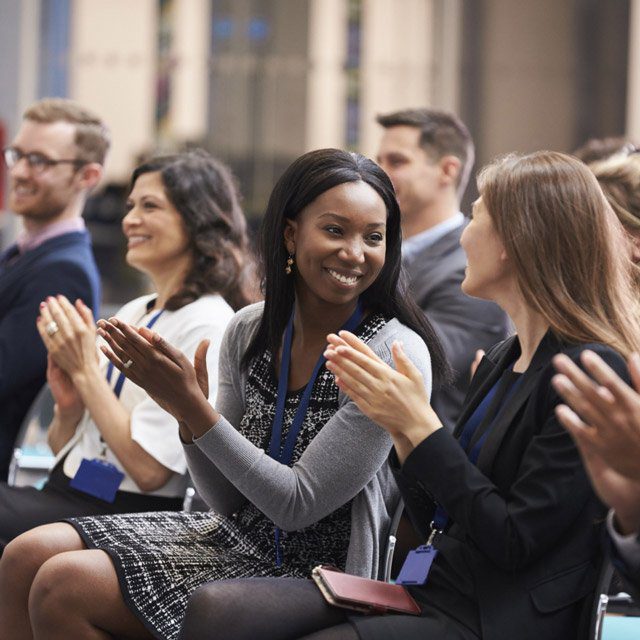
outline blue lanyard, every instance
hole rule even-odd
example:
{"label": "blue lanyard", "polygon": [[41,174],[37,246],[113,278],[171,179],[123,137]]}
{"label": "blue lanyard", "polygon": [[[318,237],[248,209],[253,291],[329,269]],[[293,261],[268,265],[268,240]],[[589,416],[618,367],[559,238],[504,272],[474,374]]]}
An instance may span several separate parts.
{"label": "blue lanyard", "polygon": [[[463,449],[467,450],[475,432],[483,420],[485,414],[489,409],[499,387],[499,383],[496,383],[489,391],[474,413],[469,419],[460,437],[459,442]],[[514,381],[506,392],[494,417],[488,427],[468,453],[468,457],[471,463],[476,465],[482,448],[498,417],[504,407],[519,385],[522,379],[522,375]],[[439,504],[435,511],[433,519],[433,528],[442,531],[448,522],[448,516],[445,510]]]}
{"label": "blue lanyard", "polygon": [[[278,383],[276,405],[276,411],[272,427],[271,437],[268,451],[268,455],[282,464],[289,465],[292,459],[295,445],[306,415],[315,381],[326,360],[323,355],[320,356],[306,385],[283,446],[282,445],[282,431],[288,383],[292,344],[294,311],[292,311],[284,333],[283,348]],[[353,331],[359,324],[363,314],[362,306],[359,300],[355,310],[340,330]],[[276,526],[275,538],[276,566],[282,566],[282,556],[280,544],[280,529]]]}
{"label": "blue lanyard", "polygon": [[[125,374],[121,372],[118,377],[115,385],[113,390],[115,395],[119,398],[121,393],[124,382],[126,378]],[[145,328],[151,329],[155,324],[164,311],[164,309],[160,309],[155,315],[154,314],[147,324]],[[113,375],[114,366],[112,362],[109,362],[106,376],[108,383],[111,383],[112,373]]]}

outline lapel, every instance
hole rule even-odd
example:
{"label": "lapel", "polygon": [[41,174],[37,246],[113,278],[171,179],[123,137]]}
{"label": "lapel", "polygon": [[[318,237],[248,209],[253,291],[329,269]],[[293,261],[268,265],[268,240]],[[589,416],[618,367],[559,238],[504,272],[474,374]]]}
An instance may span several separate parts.
{"label": "lapel", "polygon": [[434,244],[424,248],[407,259],[403,260],[403,266],[410,275],[420,271],[432,269],[431,264],[436,263],[444,256],[459,248],[460,244],[460,239],[462,232],[468,223],[466,219],[463,225],[452,230],[437,240]]}
{"label": "lapel", "polygon": [[[549,330],[541,341],[527,370],[523,375],[522,381],[505,407],[505,411],[501,411],[482,448],[478,459],[477,466],[484,474],[489,474],[496,455],[505,436],[512,426],[514,418],[528,399],[539,380],[541,371],[548,365],[551,359],[562,347],[560,341]],[[482,361],[476,374],[479,378],[486,369],[485,377],[475,390],[471,392],[471,397],[456,426],[454,434],[458,438],[468,419],[489,390],[517,357],[520,353],[520,346],[516,335],[506,341],[495,364],[485,357]]]}
{"label": "lapel", "polygon": [[505,370],[517,357],[520,353],[520,347],[516,334],[506,340],[499,348],[494,361],[485,355],[479,365],[468,392],[467,399],[454,429],[454,437],[459,438],[468,420],[488,392]]}

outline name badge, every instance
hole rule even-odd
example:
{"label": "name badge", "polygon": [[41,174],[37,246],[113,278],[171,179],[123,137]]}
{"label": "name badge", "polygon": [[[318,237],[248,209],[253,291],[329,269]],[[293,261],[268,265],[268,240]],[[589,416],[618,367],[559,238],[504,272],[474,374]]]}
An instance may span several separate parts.
{"label": "name badge", "polygon": [[113,465],[105,460],[99,459],[91,459],[91,460],[84,458],[74,477],[70,483],[70,487],[82,492],[110,503],[114,502],[117,491],[124,478],[124,474]]}
{"label": "name badge", "polygon": [[395,581],[396,584],[405,585],[425,585],[432,564],[436,557],[438,552],[430,543],[416,548],[409,552]]}

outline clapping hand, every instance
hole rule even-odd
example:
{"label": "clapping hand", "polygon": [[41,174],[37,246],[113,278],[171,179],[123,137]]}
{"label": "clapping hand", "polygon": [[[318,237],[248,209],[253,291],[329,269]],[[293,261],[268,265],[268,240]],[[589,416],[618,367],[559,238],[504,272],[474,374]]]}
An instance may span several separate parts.
{"label": "clapping hand", "polygon": [[85,408],[81,397],[67,373],[57,365],[49,353],[47,364],[47,380],[53,397],[56,404],[58,414],[62,419],[77,423],[81,418]]}
{"label": "clapping hand", "polygon": [[442,426],[440,421],[430,405],[422,374],[405,354],[400,343],[396,342],[392,345],[392,354],[396,370],[384,362],[364,343],[349,331],[342,331],[337,335],[331,333],[328,337],[328,347],[325,353],[328,368],[335,376],[337,386],[352,398],[362,412],[392,435],[397,449],[400,443],[405,443],[401,447],[405,453]]}
{"label": "clapping hand", "polygon": [[90,368],[98,366],[98,356],[96,346],[96,328],[91,310],[79,299],[73,306],[66,297],[60,295],[56,297],[50,297],[40,305],[40,315],[37,321],[37,327],[48,352],[58,366],[64,370],[72,379],[74,375],[85,372]]}
{"label": "clapping hand", "polygon": [[554,365],[559,373],[553,380],[554,387],[567,404],[557,406],[556,411],[559,420],[572,436],[580,452],[595,489],[603,501],[615,510],[617,519],[624,531],[631,532],[640,530],[640,393],[640,359],[635,353],[629,360],[629,370],[635,389],[627,385],[597,354],[586,350],[581,356],[582,364],[594,379],[587,375],[566,356],[560,354],[554,358]]}
{"label": "clapping hand", "polygon": [[[181,351],[173,347],[158,334],[145,327],[136,328],[116,318],[111,318],[107,321],[101,319],[98,323],[98,333],[108,343],[109,347],[101,346],[101,350],[117,369],[133,382],[144,389],[160,406],[170,413],[181,423],[189,426],[191,432],[193,423],[200,424],[198,410],[207,412],[204,403],[213,411],[208,402],[209,389],[206,356],[210,341],[204,340],[197,346],[193,365]],[[209,427],[217,420],[210,416],[205,420]],[[201,430],[198,426],[194,435],[198,435]]]}

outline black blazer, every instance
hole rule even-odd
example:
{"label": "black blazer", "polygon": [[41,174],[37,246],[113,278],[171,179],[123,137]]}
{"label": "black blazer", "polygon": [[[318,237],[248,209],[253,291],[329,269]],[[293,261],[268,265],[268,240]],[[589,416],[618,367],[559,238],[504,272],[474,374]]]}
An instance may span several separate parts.
{"label": "black blazer", "polygon": [[16,436],[23,418],[33,400],[45,381],[46,363],[46,351],[36,327],[36,320],[39,314],[39,305],[47,296],[61,294],[67,296],[72,302],[79,298],[97,313],[100,300],[100,279],[92,252],[89,236],[87,232],[73,232],[49,239],[36,248],[26,253],[8,265],[0,265],[0,480],[6,480],[8,467]]}
{"label": "black blazer", "polygon": [[530,366],[512,397],[508,400],[481,449],[477,466],[472,465],[456,440],[469,416],[506,368],[519,356],[520,347],[515,336],[490,351],[481,363],[470,386],[465,405],[453,436],[443,428],[424,440],[409,456],[400,470],[395,471],[410,516],[417,530],[426,538],[436,501],[446,509],[452,523],[444,534],[436,537],[435,545],[444,557],[460,554],[470,570],[484,640],[575,639],[586,608],[590,606],[600,562],[600,534],[606,511],[594,494],[573,441],[557,420],[553,409],[561,401],[549,383],[555,372],[549,360],[561,351],[577,362],[579,353],[587,347],[595,351],[624,379],[629,379],[624,360],[610,348],[595,344],[574,346],[561,343],[550,331],[540,343]]}
{"label": "black blazer", "polygon": [[465,276],[466,257],[459,240],[466,224],[447,233],[432,245],[403,260],[403,265],[409,280],[409,286],[411,295],[433,326],[441,342],[447,358],[454,371],[453,384],[434,390],[431,403],[444,425],[452,429],[457,422],[470,381],[470,367],[477,349],[486,350],[510,334],[507,316],[495,303],[471,297],[462,292],[461,284]]}

